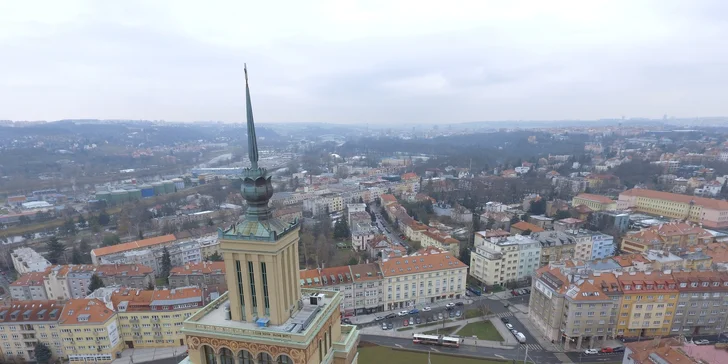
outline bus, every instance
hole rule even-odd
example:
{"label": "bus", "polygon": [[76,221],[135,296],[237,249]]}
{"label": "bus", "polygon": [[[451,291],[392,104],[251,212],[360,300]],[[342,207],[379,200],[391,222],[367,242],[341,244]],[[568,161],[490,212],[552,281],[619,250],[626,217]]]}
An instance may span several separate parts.
{"label": "bus", "polygon": [[467,291],[477,296],[481,296],[482,293],[480,289],[470,286],[468,286],[467,289]]}
{"label": "bus", "polygon": [[441,335],[431,335],[417,334],[413,334],[413,343],[417,344],[434,345],[439,345],[443,346],[459,348],[461,341],[460,337],[453,337]]}

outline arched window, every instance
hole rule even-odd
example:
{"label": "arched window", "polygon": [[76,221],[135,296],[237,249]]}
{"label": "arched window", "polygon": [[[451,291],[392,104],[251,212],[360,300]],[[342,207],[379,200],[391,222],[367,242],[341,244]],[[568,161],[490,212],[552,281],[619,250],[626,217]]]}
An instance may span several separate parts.
{"label": "arched window", "polygon": [[231,350],[226,348],[221,348],[220,351],[220,364],[235,364],[233,354]]}
{"label": "arched window", "polygon": [[257,364],[274,364],[274,362],[272,356],[267,353],[263,352],[262,352],[258,354],[257,359]]}
{"label": "arched window", "polygon": [[277,357],[276,364],[293,364],[293,363],[292,359],[288,356],[284,354],[281,354]]}
{"label": "arched window", "polygon": [[252,354],[249,352],[245,350],[241,350],[238,354],[238,364],[255,364],[254,358]]}
{"label": "arched window", "polygon": [[205,364],[217,364],[217,361],[215,352],[210,346],[204,345],[203,346],[203,355],[205,359]]}

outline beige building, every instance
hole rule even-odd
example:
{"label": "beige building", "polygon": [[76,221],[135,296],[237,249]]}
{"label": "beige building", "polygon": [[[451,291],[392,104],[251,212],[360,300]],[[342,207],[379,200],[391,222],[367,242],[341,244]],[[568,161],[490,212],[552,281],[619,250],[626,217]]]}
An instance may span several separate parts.
{"label": "beige building", "polygon": [[23,274],[31,272],[43,272],[47,267],[51,265],[49,261],[32,249],[27,247],[23,247],[14,250],[11,255],[12,262],[15,269],[19,274]]}
{"label": "beige building", "polygon": [[728,228],[728,201],[651,190],[645,189],[631,189],[619,194],[618,209],[626,209],[630,208],[636,211],[653,215],[677,219],[685,219],[693,223],[700,224],[709,228]]}
{"label": "beige building", "polygon": [[449,252],[407,256],[383,260],[380,265],[384,280],[383,302],[386,310],[426,305],[441,300],[459,298],[465,294],[467,274],[468,267]]}
{"label": "beige building", "polygon": [[63,345],[57,328],[63,305],[53,301],[34,300],[36,301],[20,301],[0,306],[0,346],[0,362],[4,363],[23,362],[30,362],[35,361],[35,345],[37,341],[46,345],[52,352],[54,358],[63,358]]}
{"label": "beige building", "polygon": [[44,272],[29,272],[31,273],[26,273],[20,276],[17,280],[10,284],[10,294],[13,300],[48,300],[44,283]]}
{"label": "beige building", "polygon": [[617,203],[613,200],[607,197],[599,195],[593,194],[581,193],[572,199],[572,206],[577,207],[575,206],[584,205],[588,207],[594,211],[611,211],[617,209]]}
{"label": "beige building", "polygon": [[86,297],[89,293],[89,286],[93,275],[97,275],[107,287],[114,285],[142,289],[146,289],[149,285],[154,283],[154,274],[152,268],[137,264],[107,264],[98,266],[90,265],[57,265],[47,268],[43,275],[45,289],[47,297],[54,300],[63,300]]}
{"label": "beige building", "polygon": [[100,299],[72,299],[64,305],[59,322],[60,337],[63,343],[63,350],[65,355],[71,363],[76,362],[88,362],[109,363],[115,359],[116,355],[123,347],[117,320],[116,312],[108,307]]}
{"label": "beige building", "polygon": [[422,232],[420,242],[422,247],[432,247],[450,252],[450,254],[457,255],[459,254],[460,246],[460,242],[449,235],[441,233],[439,231],[432,229],[435,231],[426,231]]}
{"label": "beige building", "polygon": [[172,268],[169,278],[169,286],[172,288],[177,288],[193,286],[203,288],[204,296],[207,297],[213,292],[222,293],[227,290],[225,266],[225,262],[212,262],[202,261],[204,262],[193,264],[187,264],[183,266]]}
{"label": "beige building", "polygon": [[220,233],[220,249],[224,257],[228,291],[186,320],[183,328],[189,355],[182,363],[206,364],[259,363],[313,364],[319,363],[354,364],[358,362],[357,347],[360,333],[355,326],[341,325],[340,306],[343,293],[324,289],[300,289],[298,244],[299,240],[299,224],[282,221],[274,217],[268,205],[274,189],[266,170],[258,167],[258,152],[246,73],[246,84],[248,151],[251,167],[244,169],[242,192],[248,206],[244,217],[237,223]]}
{"label": "beige building", "polygon": [[541,243],[527,236],[518,235],[498,238],[483,238],[487,234],[476,233],[474,240],[474,249],[471,249],[470,275],[485,285],[490,286],[498,285],[502,286],[508,283],[526,279],[532,275],[539,266],[541,257]]}

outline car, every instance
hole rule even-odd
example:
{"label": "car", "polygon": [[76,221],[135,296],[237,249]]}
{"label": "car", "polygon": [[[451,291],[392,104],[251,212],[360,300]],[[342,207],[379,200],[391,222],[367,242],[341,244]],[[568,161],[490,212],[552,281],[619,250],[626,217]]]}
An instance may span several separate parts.
{"label": "car", "polygon": [[403,322],[403,326],[407,326],[409,325],[409,321],[408,320],[404,320]]}
{"label": "car", "polygon": [[387,315],[386,314],[385,319],[389,319],[396,318],[397,316],[397,314],[393,313]]}
{"label": "car", "polygon": [[466,291],[465,296],[467,297],[471,297],[471,296],[470,292]]}
{"label": "car", "polygon": [[621,347],[617,347],[613,348],[613,352],[617,353],[618,352],[624,352],[625,350],[625,348],[620,346]]}
{"label": "car", "polygon": [[411,310],[410,309],[409,314],[418,314],[420,311],[417,309],[415,308]]}
{"label": "car", "polygon": [[519,295],[523,295],[527,294],[525,290],[524,289],[520,289],[519,291]]}
{"label": "car", "polygon": [[452,303],[447,303],[446,306],[446,308],[451,308],[455,306],[455,303],[454,303],[450,302]]}
{"label": "car", "polygon": [[708,340],[703,339],[701,340],[694,341],[695,344],[698,345],[706,345],[710,344],[710,341]]}
{"label": "car", "polygon": [[517,296],[519,295],[517,291],[516,290],[512,290],[511,293],[513,296]]}
{"label": "car", "polygon": [[388,327],[387,323],[382,323],[381,327],[383,331],[384,330],[387,330],[388,328]]}
{"label": "car", "polygon": [[409,313],[409,311],[405,310],[401,311],[398,314],[398,316],[407,316]]}
{"label": "car", "polygon": [[438,314],[438,320],[442,320],[443,318],[443,314],[442,312]]}
{"label": "car", "polygon": [[596,349],[586,349],[583,354],[590,355],[598,354],[599,351]]}
{"label": "car", "polygon": [[457,302],[456,301],[455,306],[462,306],[465,304],[462,302]]}
{"label": "car", "polygon": [[390,330],[393,328],[393,324],[391,323],[387,323],[387,329]]}
{"label": "car", "polygon": [[449,315],[448,313],[449,318],[454,318],[455,316],[455,312],[451,311],[449,311]]}
{"label": "car", "polygon": [[412,317],[409,318],[409,323],[410,325],[414,325],[414,318]]}
{"label": "car", "polygon": [[375,321],[380,321],[384,320],[384,317],[378,316],[376,318],[375,316]]}
{"label": "car", "polygon": [[613,348],[609,347],[605,347],[600,350],[601,353],[612,353],[614,352]]}
{"label": "car", "polygon": [[352,324],[351,320],[347,318],[343,318],[342,320],[341,318],[341,323],[344,324],[350,325]]}
{"label": "car", "polygon": [[507,329],[511,330],[514,329],[513,325],[509,323],[506,323],[505,325]]}
{"label": "car", "polygon": [[432,317],[426,317],[426,323],[429,323],[433,321]]}
{"label": "car", "polygon": [[418,316],[416,319],[415,317],[415,323],[419,325],[419,323],[420,325],[422,321],[421,320]]}
{"label": "car", "polygon": [[462,314],[460,310],[459,310],[455,312],[455,316],[459,318],[459,316],[460,318]]}
{"label": "car", "polygon": [[514,329],[510,329],[510,332],[514,335],[515,335],[519,332],[518,331]]}
{"label": "car", "polygon": [[431,307],[427,306],[422,309],[423,312],[427,312],[431,311]]}
{"label": "car", "polygon": [[531,291],[530,288],[526,288],[524,289],[528,295],[529,293],[530,295]]}
{"label": "car", "polygon": [[499,319],[504,323],[509,323],[509,320],[507,318],[503,317]]}

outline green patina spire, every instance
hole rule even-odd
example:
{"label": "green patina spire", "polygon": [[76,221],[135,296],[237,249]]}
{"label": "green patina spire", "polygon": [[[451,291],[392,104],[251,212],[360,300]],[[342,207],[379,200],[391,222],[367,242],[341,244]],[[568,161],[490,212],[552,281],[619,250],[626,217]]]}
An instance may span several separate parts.
{"label": "green patina spire", "polygon": [[271,178],[265,169],[258,166],[258,150],[248,80],[247,65],[244,66],[246,89],[246,107],[248,143],[248,151],[251,167],[243,170],[243,183],[241,189],[242,195],[247,203],[247,209],[244,218],[237,224],[224,231],[220,231],[220,236],[227,239],[262,240],[275,241],[279,236],[293,230],[297,226],[297,222],[290,224],[273,217],[271,210],[268,205],[273,193]]}

